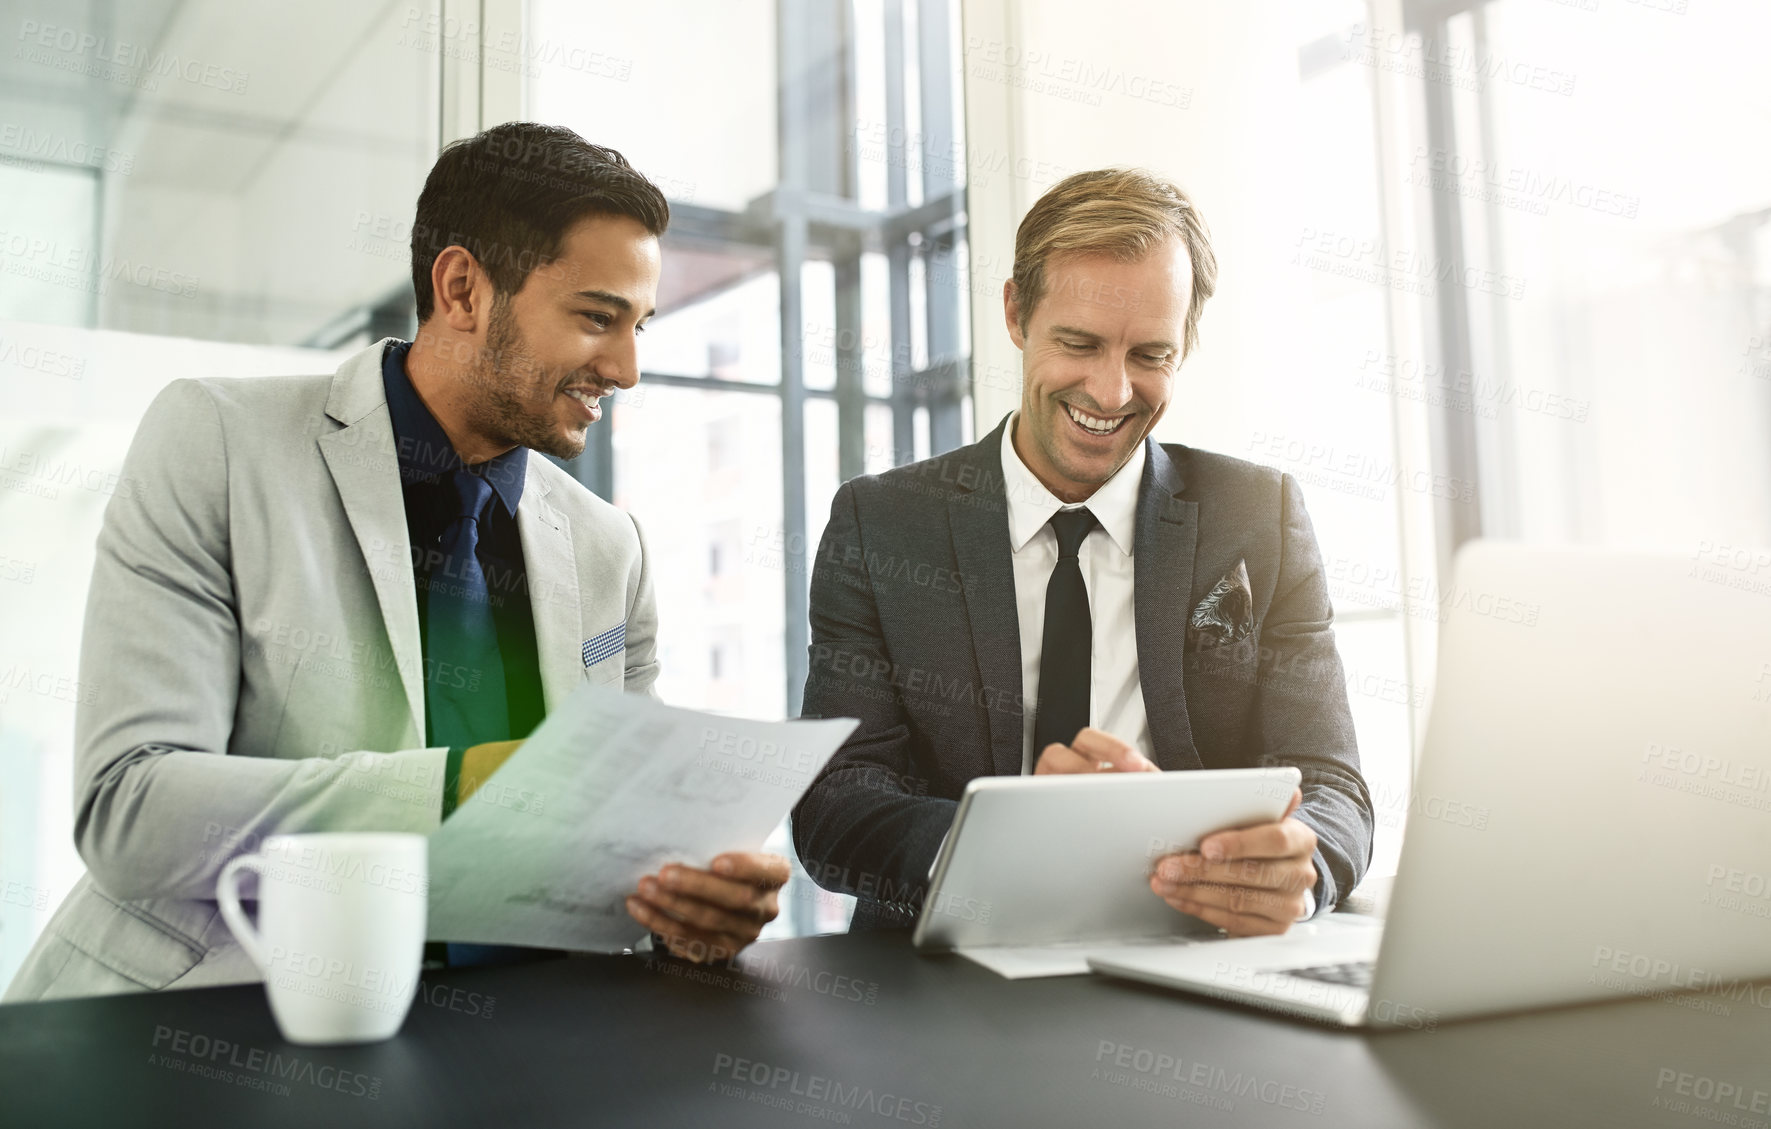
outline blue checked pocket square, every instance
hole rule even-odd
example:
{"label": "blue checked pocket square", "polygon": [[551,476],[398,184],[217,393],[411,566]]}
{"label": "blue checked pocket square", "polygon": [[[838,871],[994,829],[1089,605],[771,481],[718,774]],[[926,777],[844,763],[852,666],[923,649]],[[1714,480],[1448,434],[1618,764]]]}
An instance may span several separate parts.
{"label": "blue checked pocket square", "polygon": [[582,647],[582,656],[584,667],[589,668],[621,652],[625,645],[626,622],[624,621],[616,626],[592,638],[585,640]]}

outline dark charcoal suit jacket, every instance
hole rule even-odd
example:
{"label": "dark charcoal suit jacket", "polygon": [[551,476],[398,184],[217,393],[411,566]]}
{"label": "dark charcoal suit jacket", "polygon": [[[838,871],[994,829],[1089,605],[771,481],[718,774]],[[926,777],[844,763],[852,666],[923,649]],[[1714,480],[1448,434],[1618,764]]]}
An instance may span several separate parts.
{"label": "dark charcoal suit jacket", "polygon": [[[1021,773],[1023,733],[1020,640],[1000,452],[1002,424],[986,439],[943,456],[846,483],[838,490],[814,566],[810,612],[812,640],[803,714],[858,717],[862,723],[797,804],[792,823],[795,846],[814,881],[859,899],[852,928],[910,924],[926,892],[928,872],[967,782],[980,775]],[[1155,759],[1162,770],[1294,765],[1303,772],[1301,819],[1319,835],[1317,905],[1328,908],[1356,885],[1370,861],[1373,815],[1359,763],[1321,558],[1296,479],[1273,469],[1219,454],[1149,440],[1138,500],[1134,554],[1135,644]],[[1251,584],[1255,630],[1243,639],[1189,654],[1184,648],[1190,611],[1244,559]]]}

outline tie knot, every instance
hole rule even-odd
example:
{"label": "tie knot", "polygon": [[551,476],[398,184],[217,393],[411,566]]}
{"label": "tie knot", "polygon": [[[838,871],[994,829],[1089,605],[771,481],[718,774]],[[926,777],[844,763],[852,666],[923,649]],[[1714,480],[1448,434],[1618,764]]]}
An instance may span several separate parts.
{"label": "tie knot", "polygon": [[1072,510],[1060,510],[1054,513],[1050,520],[1058,541],[1060,560],[1077,556],[1082,543],[1097,524],[1096,518],[1086,506]]}
{"label": "tie knot", "polygon": [[491,483],[465,467],[460,467],[453,474],[452,483],[458,499],[456,518],[469,518],[478,521],[492,493]]}

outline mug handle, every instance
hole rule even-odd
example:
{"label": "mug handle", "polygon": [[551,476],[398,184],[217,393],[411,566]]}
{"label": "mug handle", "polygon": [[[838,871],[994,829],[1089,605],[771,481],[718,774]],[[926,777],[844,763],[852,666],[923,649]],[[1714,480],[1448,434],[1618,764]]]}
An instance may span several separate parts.
{"label": "mug handle", "polygon": [[217,900],[222,916],[245,952],[262,973],[268,973],[261,935],[248,919],[240,903],[238,893],[238,875],[241,870],[251,870],[259,874],[262,882],[265,859],[259,855],[242,855],[230,860],[223,868],[218,877],[216,891]]}

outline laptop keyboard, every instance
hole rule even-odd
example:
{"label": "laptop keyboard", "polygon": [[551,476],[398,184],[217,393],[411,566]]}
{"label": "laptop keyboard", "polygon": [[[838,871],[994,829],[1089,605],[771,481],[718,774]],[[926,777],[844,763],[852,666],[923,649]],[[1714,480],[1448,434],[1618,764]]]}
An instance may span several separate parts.
{"label": "laptop keyboard", "polygon": [[1350,962],[1283,970],[1289,975],[1334,984],[1365,989],[1370,988],[1374,964],[1372,960]]}

